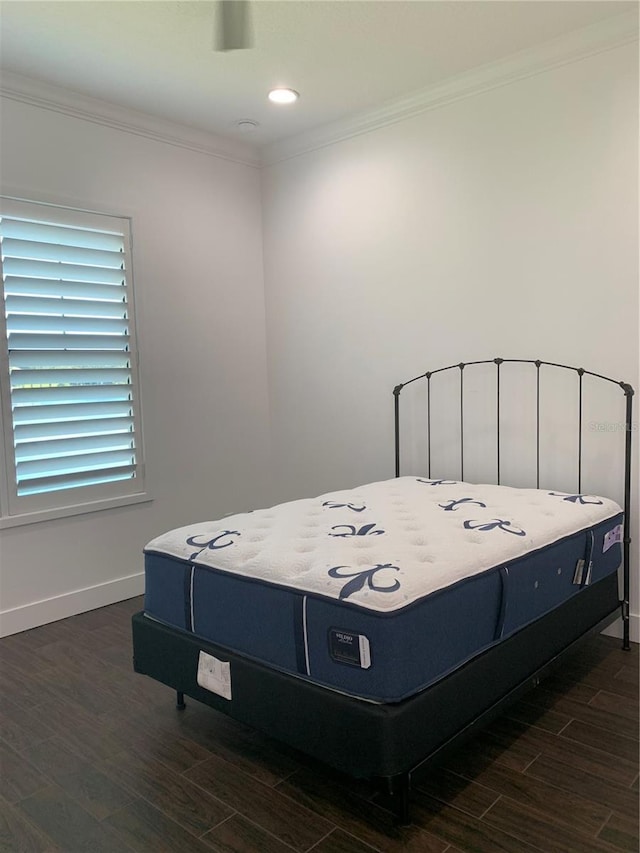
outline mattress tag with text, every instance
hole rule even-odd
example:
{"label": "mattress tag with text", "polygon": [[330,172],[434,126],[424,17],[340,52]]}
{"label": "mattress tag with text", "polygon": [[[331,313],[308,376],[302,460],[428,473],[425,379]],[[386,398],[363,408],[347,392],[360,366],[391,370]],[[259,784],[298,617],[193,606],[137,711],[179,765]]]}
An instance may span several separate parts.
{"label": "mattress tag with text", "polygon": [[197,677],[197,682],[202,688],[221,696],[226,699],[231,700],[232,696],[230,668],[230,663],[221,660],[201,650],[199,654]]}
{"label": "mattress tag with text", "polygon": [[623,524],[619,524],[605,534],[603,545],[603,554],[614,545],[623,541]]}
{"label": "mattress tag with text", "polygon": [[371,668],[371,656],[369,639],[364,635],[333,628],[329,632],[329,648],[331,657],[336,661],[366,669]]}

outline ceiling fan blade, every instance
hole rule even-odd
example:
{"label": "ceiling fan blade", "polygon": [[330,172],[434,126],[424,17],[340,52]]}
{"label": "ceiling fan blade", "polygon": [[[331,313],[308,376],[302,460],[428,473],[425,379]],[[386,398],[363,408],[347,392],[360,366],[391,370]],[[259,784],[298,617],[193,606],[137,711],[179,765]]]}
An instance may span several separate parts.
{"label": "ceiling fan blade", "polygon": [[217,7],[216,50],[227,51],[250,48],[253,43],[251,21],[251,13],[249,0],[218,0]]}

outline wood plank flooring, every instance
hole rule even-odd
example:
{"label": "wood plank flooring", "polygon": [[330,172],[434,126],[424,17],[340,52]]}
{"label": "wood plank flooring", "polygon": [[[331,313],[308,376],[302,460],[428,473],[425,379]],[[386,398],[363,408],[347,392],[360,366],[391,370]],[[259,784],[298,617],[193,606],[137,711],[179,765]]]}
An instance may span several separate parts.
{"label": "wood plank flooring", "polygon": [[130,616],[143,605],[140,597],[0,640],[0,851],[34,853],[102,851],[257,853],[368,853],[372,852],[447,853],[582,853],[638,851],[638,645],[623,653],[617,640],[601,636],[592,639],[558,673],[529,694],[449,760],[446,766],[416,783],[412,792],[412,825],[396,828],[380,793],[369,783],[351,780],[189,699],[185,712],[175,711],[173,691],[132,672]]}

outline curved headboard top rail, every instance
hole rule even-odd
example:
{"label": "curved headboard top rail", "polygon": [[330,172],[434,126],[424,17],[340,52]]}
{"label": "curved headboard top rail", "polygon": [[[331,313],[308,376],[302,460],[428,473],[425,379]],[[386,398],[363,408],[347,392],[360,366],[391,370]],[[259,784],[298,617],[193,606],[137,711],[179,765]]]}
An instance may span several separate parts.
{"label": "curved headboard top rail", "polygon": [[464,480],[464,368],[480,365],[496,365],[495,391],[496,399],[496,443],[497,483],[500,484],[501,472],[500,468],[501,458],[500,423],[501,419],[500,378],[501,365],[510,363],[535,365],[536,370],[536,487],[540,488],[540,370],[542,366],[575,372],[578,378],[578,412],[577,416],[578,438],[577,468],[578,474],[578,492],[581,492],[582,484],[583,402],[583,377],[588,376],[619,386],[626,399],[624,458],[624,513],[623,568],[624,597],[621,603],[624,635],[624,648],[629,650],[629,561],[631,496],[632,405],[634,390],[630,384],[583,368],[536,359],[509,359],[497,358],[458,363],[422,373],[394,387],[395,455],[395,476],[400,477],[400,394],[403,388],[420,380],[425,380],[427,391],[427,458],[428,476],[431,477],[431,380],[435,375],[456,369],[459,373],[460,480]]}
{"label": "curved headboard top rail", "polygon": [[629,384],[582,368],[536,359],[516,359],[495,358],[491,359],[458,363],[426,372],[396,386],[392,393],[397,396],[404,387],[420,379],[430,379],[433,375],[457,368],[461,370],[468,366],[487,364],[494,364],[498,366],[504,363],[516,363],[533,364],[538,368],[543,365],[565,369],[574,371],[580,375],[589,375],[612,383],[620,386],[626,395],[634,396],[634,388]]}

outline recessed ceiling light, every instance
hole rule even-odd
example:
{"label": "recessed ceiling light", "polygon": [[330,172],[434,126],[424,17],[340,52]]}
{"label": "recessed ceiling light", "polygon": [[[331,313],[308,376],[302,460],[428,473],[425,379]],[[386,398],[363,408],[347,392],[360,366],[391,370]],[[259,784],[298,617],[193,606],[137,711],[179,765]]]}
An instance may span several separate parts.
{"label": "recessed ceiling light", "polygon": [[268,97],[272,102],[279,104],[290,104],[295,102],[299,97],[299,93],[292,89],[288,88],[274,88],[269,92]]}

